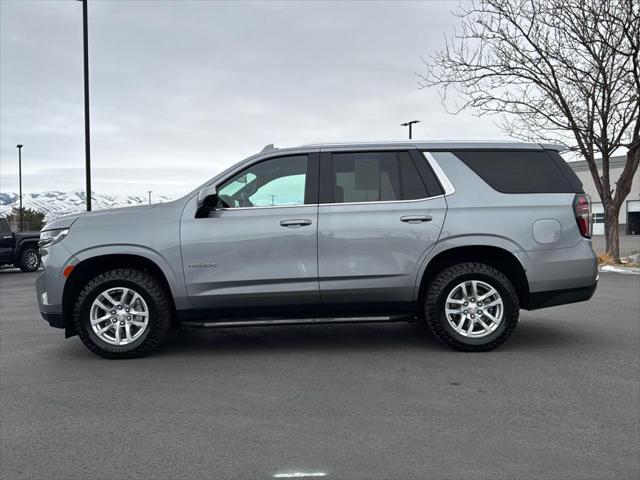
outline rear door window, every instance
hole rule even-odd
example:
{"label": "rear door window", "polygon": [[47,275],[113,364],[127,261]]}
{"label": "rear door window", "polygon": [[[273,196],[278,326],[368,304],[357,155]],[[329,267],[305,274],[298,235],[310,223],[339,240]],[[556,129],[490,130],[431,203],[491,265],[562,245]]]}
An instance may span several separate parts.
{"label": "rear door window", "polygon": [[576,193],[582,190],[578,178],[570,180],[566,171],[567,169],[575,176],[568,166],[558,165],[555,159],[547,151],[514,151],[503,150],[499,151],[453,151],[455,155],[493,188],[499,192],[512,194],[523,193]]}
{"label": "rear door window", "polygon": [[350,203],[384,201],[394,201],[411,200],[429,197],[425,184],[408,152],[384,151],[386,152],[359,152],[337,153],[332,154],[330,164],[331,173],[330,178],[333,203]]}

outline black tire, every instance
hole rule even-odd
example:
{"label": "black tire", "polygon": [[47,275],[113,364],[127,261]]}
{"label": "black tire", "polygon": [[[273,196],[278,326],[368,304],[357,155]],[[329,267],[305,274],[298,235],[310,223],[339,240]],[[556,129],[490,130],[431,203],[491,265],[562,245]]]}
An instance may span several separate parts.
{"label": "black tire", "polygon": [[21,251],[19,259],[16,266],[24,272],[33,272],[37,271],[40,266],[41,262],[41,258],[38,252],[37,248],[29,246]]}
{"label": "black tire", "polygon": [[[103,357],[113,359],[125,359],[141,357],[148,354],[160,345],[170,327],[172,316],[172,310],[168,294],[162,284],[153,276],[145,272],[127,268],[120,268],[99,274],[89,282],[81,291],[75,303],[73,319],[75,328],[83,343],[93,352]],[[143,334],[133,342],[125,345],[115,345],[108,343],[96,335],[91,326],[90,317],[91,306],[97,296],[108,288],[119,286],[127,287],[140,295],[147,304],[149,312],[148,324]]]}
{"label": "black tire", "polygon": [[[425,313],[427,324],[435,336],[441,341],[453,348],[462,351],[475,352],[492,350],[506,341],[512,334],[517,324],[519,316],[519,300],[516,290],[506,276],[495,268],[486,264],[476,263],[459,263],[444,270],[437,275],[428,287],[425,297]],[[502,320],[494,331],[485,336],[478,338],[467,337],[459,333],[449,324],[445,312],[445,308],[448,295],[458,285],[467,280],[477,280],[487,283],[497,291],[503,302],[503,315]],[[472,333],[475,328],[471,327]]]}

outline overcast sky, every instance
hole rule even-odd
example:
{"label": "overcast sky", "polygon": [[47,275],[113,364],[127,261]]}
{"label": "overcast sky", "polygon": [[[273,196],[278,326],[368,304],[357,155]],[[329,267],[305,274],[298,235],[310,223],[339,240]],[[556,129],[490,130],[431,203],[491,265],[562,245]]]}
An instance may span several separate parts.
{"label": "overcast sky", "polygon": [[[270,144],[285,146],[327,141],[406,139],[407,132],[399,123],[418,118],[414,139],[505,139],[491,118],[447,114],[436,90],[418,90],[415,73],[422,70],[421,58],[442,47],[443,35],[458,24],[451,12],[458,2],[336,2],[111,1],[89,0],[89,14],[93,190],[100,193],[146,194],[147,189],[178,197],[228,166]],[[23,188],[25,192],[81,189],[84,185],[81,4],[73,0],[25,1],[1,0],[0,192],[18,191],[16,143],[23,143]]]}

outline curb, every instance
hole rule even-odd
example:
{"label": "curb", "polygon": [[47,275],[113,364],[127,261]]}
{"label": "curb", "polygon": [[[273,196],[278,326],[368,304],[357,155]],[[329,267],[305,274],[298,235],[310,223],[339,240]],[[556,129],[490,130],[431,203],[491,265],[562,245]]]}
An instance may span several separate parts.
{"label": "curb", "polygon": [[640,275],[640,268],[630,267],[621,267],[608,265],[604,265],[606,266],[599,267],[599,272],[614,273],[629,274],[636,275]]}

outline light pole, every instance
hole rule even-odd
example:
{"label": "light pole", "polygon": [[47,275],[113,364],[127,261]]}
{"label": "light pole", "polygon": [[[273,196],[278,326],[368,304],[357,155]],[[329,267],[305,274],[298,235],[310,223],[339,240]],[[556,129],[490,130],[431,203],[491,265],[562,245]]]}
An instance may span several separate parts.
{"label": "light pole", "polygon": [[404,123],[402,123],[401,126],[404,126],[409,128],[409,139],[412,139],[412,125],[415,124],[420,123],[420,121],[418,120],[414,120]]}
{"label": "light pole", "polygon": [[152,191],[148,191],[148,203],[151,204],[151,195]]}
{"label": "light pole", "polygon": [[22,193],[22,187],[21,164],[21,151],[24,145],[21,144],[16,145],[18,150],[19,168],[19,231],[22,232],[23,230],[23,214]]}
{"label": "light pole", "polygon": [[85,130],[85,152],[86,186],[86,207],[87,211],[91,211],[91,175],[90,152],[90,121],[89,98],[89,73],[88,50],[88,28],[87,5],[87,0],[78,0],[82,2],[83,20],[83,47],[84,69],[84,108]]}

